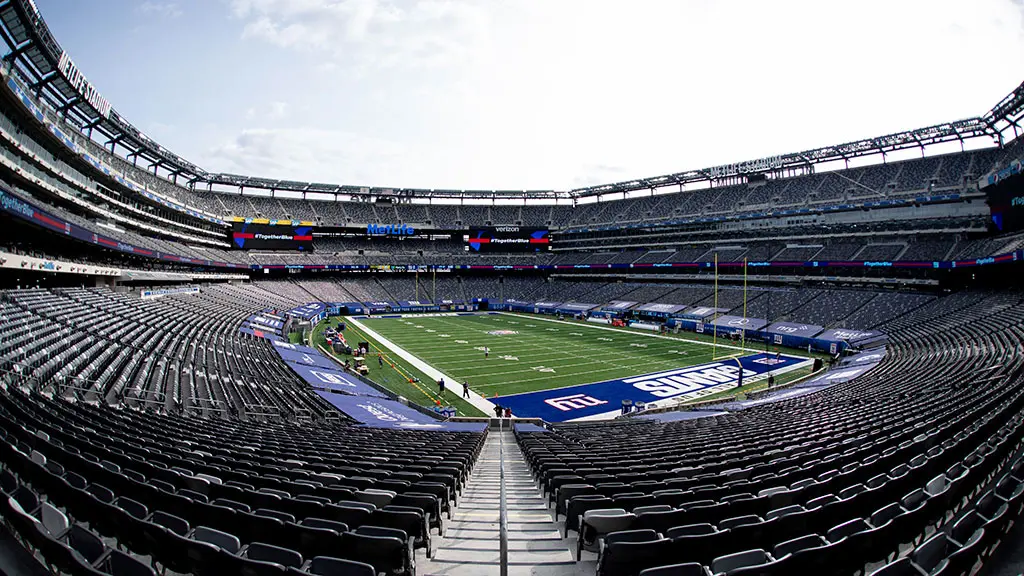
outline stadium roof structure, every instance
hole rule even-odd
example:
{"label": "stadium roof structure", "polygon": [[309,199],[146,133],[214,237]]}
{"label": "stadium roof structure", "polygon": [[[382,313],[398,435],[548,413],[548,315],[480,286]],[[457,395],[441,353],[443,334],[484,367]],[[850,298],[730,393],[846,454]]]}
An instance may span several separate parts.
{"label": "stadium roof structure", "polygon": [[229,186],[241,191],[247,188],[281,191],[341,194],[357,198],[377,197],[435,199],[513,199],[572,200],[587,197],[634,192],[744,176],[758,173],[808,169],[819,163],[879,154],[949,142],[988,137],[1000,146],[1024,134],[1021,123],[1024,118],[1024,82],[982,116],[838,145],[714,167],[563,191],[545,190],[451,190],[373,187],[280,180],[221,173],[210,173],[161,146],[123,118],[85,77],[53,37],[33,0],[0,0],[0,34],[10,51],[3,58],[40,101],[54,110],[68,123],[115,154],[119,153],[138,167],[141,161],[146,170],[192,188]]}

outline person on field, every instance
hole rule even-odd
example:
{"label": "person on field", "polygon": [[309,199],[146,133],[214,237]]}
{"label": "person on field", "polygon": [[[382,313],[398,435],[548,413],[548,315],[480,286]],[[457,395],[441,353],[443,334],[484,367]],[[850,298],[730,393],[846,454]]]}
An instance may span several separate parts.
{"label": "person on field", "polygon": [[484,349],[485,355],[485,359],[489,358],[489,347],[485,347]]}
{"label": "person on field", "polygon": [[773,374],[769,372],[768,383],[768,389],[771,389],[775,382],[775,378]]}
{"label": "person on field", "polygon": [[463,398],[468,398],[470,397],[468,380],[464,380],[463,385]]}
{"label": "person on field", "polygon": [[445,383],[443,378],[440,378],[438,381],[439,395],[443,396],[445,391]]}
{"label": "person on field", "polygon": [[511,418],[512,416],[512,412],[511,408],[505,406],[504,410],[504,414],[505,418]]}
{"label": "person on field", "polygon": [[383,356],[382,354],[378,354],[378,360],[380,369],[381,368],[383,368],[384,364],[383,360]]}
{"label": "person on field", "polygon": [[494,410],[495,411],[495,415],[497,418],[501,418],[503,412],[503,408],[499,405],[495,405]]}

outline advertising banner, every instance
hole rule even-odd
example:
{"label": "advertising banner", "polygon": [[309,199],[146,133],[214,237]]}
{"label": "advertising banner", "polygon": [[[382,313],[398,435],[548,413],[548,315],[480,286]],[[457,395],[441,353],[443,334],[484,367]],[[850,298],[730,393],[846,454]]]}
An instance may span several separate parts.
{"label": "advertising banner", "polygon": [[685,309],[686,305],[658,303],[646,303],[635,308],[634,311],[638,312],[655,313],[667,315],[670,314],[675,314]]}
{"label": "advertising banner", "polygon": [[338,365],[318,352],[314,352],[310,353],[306,352],[294,351],[278,347],[277,352],[285,361],[334,370],[339,370]]}
{"label": "advertising banner", "polygon": [[289,351],[306,354],[320,354],[316,349],[306,346],[282,341],[280,342],[275,341],[273,344],[279,351]]}
{"label": "advertising banner", "polygon": [[815,336],[823,330],[823,327],[814,325],[788,322],[775,322],[769,326],[765,331],[771,334],[776,334],[784,336],[791,336],[809,338]]}
{"label": "advertising banner", "polygon": [[348,396],[321,391],[316,392],[336,408],[368,427],[466,432],[481,432],[487,427],[487,423],[460,423],[442,422],[394,400],[356,396]]}
{"label": "advertising banner", "polygon": [[767,321],[759,318],[746,318],[737,316],[723,315],[714,320],[712,324],[721,328],[753,330],[758,330],[767,325]]}
{"label": "advertising banner", "polygon": [[316,388],[326,388],[330,390],[355,395],[385,398],[385,394],[338,369],[323,368],[286,360],[286,364],[310,385]]}

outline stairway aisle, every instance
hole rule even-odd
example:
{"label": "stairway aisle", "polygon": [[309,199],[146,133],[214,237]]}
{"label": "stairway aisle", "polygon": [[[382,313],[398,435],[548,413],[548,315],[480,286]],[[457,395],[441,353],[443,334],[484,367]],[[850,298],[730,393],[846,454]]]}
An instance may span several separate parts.
{"label": "stairway aisle", "polygon": [[563,541],[546,503],[511,432],[502,432],[492,429],[450,520],[446,522],[444,538],[437,539],[433,559],[419,562],[417,573],[421,575],[460,576],[487,576],[500,574],[500,539],[499,534],[500,484],[499,441],[504,440],[506,500],[508,524],[509,576],[582,576],[573,555]]}

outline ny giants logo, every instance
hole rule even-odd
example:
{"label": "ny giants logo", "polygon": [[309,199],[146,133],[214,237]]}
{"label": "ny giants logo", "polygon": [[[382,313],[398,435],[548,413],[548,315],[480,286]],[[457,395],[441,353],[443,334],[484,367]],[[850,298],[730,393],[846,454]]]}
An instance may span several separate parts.
{"label": "ny giants logo", "polygon": [[545,403],[563,412],[579,409],[608,404],[608,401],[595,399],[591,396],[583,394],[575,394],[573,395],[543,400]]}

